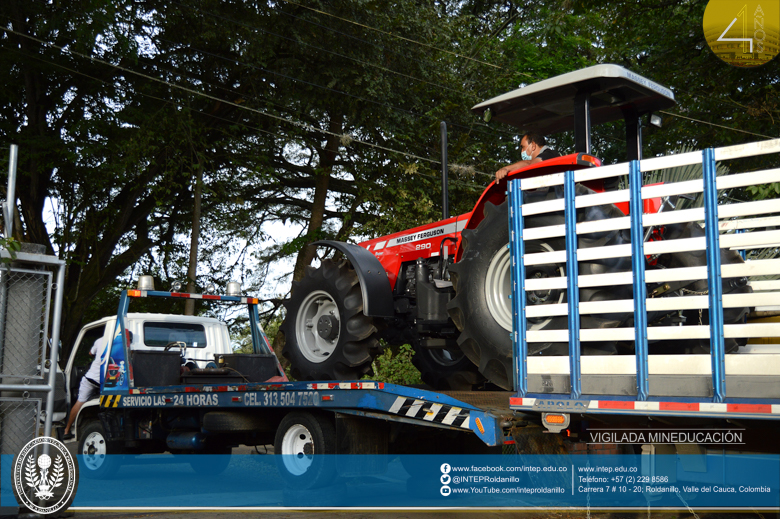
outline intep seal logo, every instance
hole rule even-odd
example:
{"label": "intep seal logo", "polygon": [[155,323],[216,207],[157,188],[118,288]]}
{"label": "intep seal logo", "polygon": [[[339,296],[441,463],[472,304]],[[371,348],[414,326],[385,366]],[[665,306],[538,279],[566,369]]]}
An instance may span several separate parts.
{"label": "intep seal logo", "polygon": [[730,65],[741,67],[754,67],[766,64],[780,53],[780,0],[710,0],[704,13],[703,28],[705,39],[716,56]]}
{"label": "intep seal logo", "polygon": [[40,437],[28,442],[15,459],[13,467],[13,491],[20,504],[32,511],[41,514],[52,514],[68,506],[74,497],[78,482],[78,469],[73,457],[63,444],[57,440],[47,437]]}

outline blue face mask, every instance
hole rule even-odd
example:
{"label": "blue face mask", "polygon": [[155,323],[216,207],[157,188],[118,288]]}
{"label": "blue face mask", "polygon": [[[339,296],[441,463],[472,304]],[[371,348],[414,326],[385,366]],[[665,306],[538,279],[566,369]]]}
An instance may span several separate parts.
{"label": "blue face mask", "polygon": [[532,156],[528,154],[524,151],[522,151],[521,155],[521,159],[525,161],[529,161],[532,160]]}

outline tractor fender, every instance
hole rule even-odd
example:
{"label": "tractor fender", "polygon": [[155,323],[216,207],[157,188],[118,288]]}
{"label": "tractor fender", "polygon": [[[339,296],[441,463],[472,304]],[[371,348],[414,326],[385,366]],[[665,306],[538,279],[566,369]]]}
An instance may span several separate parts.
{"label": "tractor fender", "polygon": [[366,316],[383,317],[394,317],[394,310],[392,292],[387,273],[377,258],[367,250],[357,245],[331,240],[314,241],[312,245],[333,248],[341,252],[347,257],[359,279],[364,307],[363,312]]}
{"label": "tractor fender", "polygon": [[[513,171],[505,178],[498,182],[494,181],[489,184],[475,205],[465,229],[475,229],[484,217],[484,206],[488,202],[499,206],[505,199],[508,186],[506,181],[513,179],[535,177],[568,171],[600,166],[601,162],[598,158],[582,153],[576,153],[546,160],[518,170]],[[596,186],[588,186],[598,192],[604,189]]]}

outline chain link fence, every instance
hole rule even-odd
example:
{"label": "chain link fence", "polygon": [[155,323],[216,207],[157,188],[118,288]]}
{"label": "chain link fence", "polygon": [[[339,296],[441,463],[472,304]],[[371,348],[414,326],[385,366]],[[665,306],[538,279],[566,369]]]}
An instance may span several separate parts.
{"label": "chain link fence", "polygon": [[[41,423],[42,403],[46,394],[35,390],[46,384],[47,369],[50,365],[47,353],[49,321],[53,274],[33,264],[26,268],[5,266],[0,267],[0,456],[0,474],[10,475],[12,457],[20,452],[28,442],[38,436]],[[10,495],[10,478],[4,476],[0,482],[0,493],[6,496]]]}
{"label": "chain link fence", "polygon": [[[52,284],[52,273],[47,271],[12,268],[0,268],[0,381],[4,384],[10,384],[43,379],[43,367],[46,361],[47,336]],[[9,377],[18,378],[23,380],[8,380]]]}
{"label": "chain link fence", "polygon": [[42,399],[38,398],[14,398],[0,397],[0,423],[3,427],[0,431],[0,455],[14,455],[20,452],[26,443],[37,436]]}

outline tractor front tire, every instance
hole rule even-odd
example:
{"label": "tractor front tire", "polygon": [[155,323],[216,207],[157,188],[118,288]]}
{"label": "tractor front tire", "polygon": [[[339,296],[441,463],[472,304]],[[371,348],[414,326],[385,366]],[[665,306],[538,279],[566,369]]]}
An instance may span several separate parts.
{"label": "tractor front tire", "polygon": [[291,298],[285,302],[287,315],[280,328],[286,338],[282,353],[291,362],[291,375],[298,380],[357,380],[370,371],[373,355],[380,349],[376,336],[377,328],[372,317],[364,316],[361,289],[357,275],[346,261],[323,260],[319,268],[307,267],[304,279],[293,283]]}

